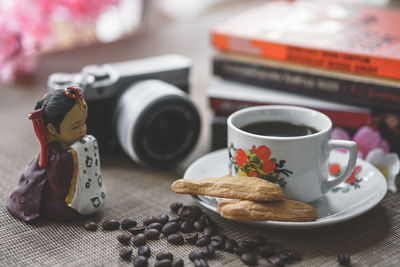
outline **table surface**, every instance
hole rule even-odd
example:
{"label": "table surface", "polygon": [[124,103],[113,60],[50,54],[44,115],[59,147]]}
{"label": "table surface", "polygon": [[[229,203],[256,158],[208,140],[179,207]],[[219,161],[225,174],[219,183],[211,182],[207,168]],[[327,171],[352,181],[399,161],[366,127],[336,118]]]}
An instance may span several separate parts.
{"label": "table surface", "polygon": [[[140,222],[146,215],[156,215],[169,212],[169,204],[177,201],[192,205],[196,204],[190,196],[178,195],[171,191],[170,186],[175,179],[181,178],[185,170],[194,160],[210,152],[210,125],[211,112],[207,105],[205,90],[211,79],[211,58],[213,51],[210,45],[209,34],[210,27],[245,8],[255,5],[262,1],[234,1],[228,4],[215,6],[197,18],[183,23],[169,20],[151,11],[145,29],[131,38],[114,43],[91,46],[42,56],[34,79],[11,85],[1,85],[0,92],[0,138],[0,233],[0,265],[8,266],[15,265],[97,265],[110,266],[131,264],[121,260],[118,254],[121,247],[115,237],[123,231],[106,232],[99,230],[95,232],[88,232],[82,228],[82,222],[68,223],[58,223],[42,220],[32,226],[17,220],[6,211],[5,204],[9,193],[16,185],[23,168],[40,149],[27,114],[32,111],[35,102],[43,96],[46,91],[46,82],[48,75],[55,71],[70,72],[76,71],[89,64],[98,64],[172,53],[178,53],[193,59],[193,64],[191,95],[200,110],[202,118],[202,130],[198,144],[185,161],[175,168],[167,170],[160,170],[139,166],[124,154],[102,156],[102,171],[108,195],[105,209],[91,219],[100,223],[107,219],[115,219],[120,220],[131,217]],[[388,193],[381,203],[367,213],[349,221],[321,229],[303,230],[277,230],[252,227],[223,219],[216,214],[204,210],[218,225],[223,233],[238,240],[247,240],[256,235],[262,235],[277,246],[296,250],[303,256],[303,260],[296,264],[300,266],[337,266],[337,256],[341,253],[349,253],[354,266],[387,266],[400,264],[400,194]],[[188,253],[198,248],[192,245],[174,246],[167,243],[164,237],[156,242],[151,241],[150,246],[153,250],[153,255],[150,259],[150,265],[154,264],[154,256],[158,251],[167,250],[182,258],[189,264]],[[216,254],[209,262],[210,266],[242,266],[239,256],[218,250]]]}

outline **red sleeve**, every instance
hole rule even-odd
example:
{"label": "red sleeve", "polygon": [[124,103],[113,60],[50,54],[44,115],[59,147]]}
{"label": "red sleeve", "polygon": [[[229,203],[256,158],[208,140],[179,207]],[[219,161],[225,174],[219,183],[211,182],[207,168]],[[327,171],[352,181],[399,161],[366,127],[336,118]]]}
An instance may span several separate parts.
{"label": "red sleeve", "polygon": [[50,153],[49,157],[49,161],[47,169],[47,178],[50,186],[55,195],[62,197],[66,197],[69,191],[70,186],[73,175],[74,166],[73,165],[73,158],[71,153],[67,151],[62,151],[55,154]]}

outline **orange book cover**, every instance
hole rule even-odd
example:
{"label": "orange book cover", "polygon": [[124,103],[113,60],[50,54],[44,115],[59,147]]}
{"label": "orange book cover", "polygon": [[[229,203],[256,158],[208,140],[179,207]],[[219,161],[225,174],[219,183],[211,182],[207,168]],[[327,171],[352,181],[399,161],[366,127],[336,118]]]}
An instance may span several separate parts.
{"label": "orange book cover", "polygon": [[213,28],[211,32],[213,45],[220,50],[249,54],[257,56],[347,72],[377,76],[395,79],[400,79],[400,12],[388,9],[349,5],[327,1],[272,1],[233,17]]}

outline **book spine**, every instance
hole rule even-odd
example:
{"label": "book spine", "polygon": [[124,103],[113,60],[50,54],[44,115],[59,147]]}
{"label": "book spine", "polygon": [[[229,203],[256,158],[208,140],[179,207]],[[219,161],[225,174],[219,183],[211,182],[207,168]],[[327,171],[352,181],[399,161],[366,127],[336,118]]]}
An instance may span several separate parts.
{"label": "book spine", "polygon": [[366,83],[359,81],[329,77],[321,75],[275,67],[226,59],[214,58],[213,63],[213,73],[225,79],[267,88],[274,89],[316,97],[333,101],[362,106],[400,111],[400,88],[376,84]]}
{"label": "book spine", "polygon": [[[324,109],[320,108],[308,107],[321,112],[328,116],[332,121],[333,125],[343,127],[348,129],[357,130],[362,126],[370,124],[373,120],[372,116],[370,112],[361,112],[338,110],[334,110]],[[221,98],[210,96],[209,99],[209,105],[216,115],[223,116],[227,116],[236,111],[243,108],[248,107],[262,105],[277,104],[275,103],[270,103],[251,101],[247,101],[231,99]]]}
{"label": "book spine", "polygon": [[310,48],[274,43],[266,41],[231,36],[212,31],[212,42],[213,46],[223,51],[235,52],[254,55],[267,58],[313,66],[321,67],[326,69],[337,70],[353,73],[371,75],[396,79],[400,79],[400,61],[384,57],[377,57],[365,55],[359,55],[350,53]]}

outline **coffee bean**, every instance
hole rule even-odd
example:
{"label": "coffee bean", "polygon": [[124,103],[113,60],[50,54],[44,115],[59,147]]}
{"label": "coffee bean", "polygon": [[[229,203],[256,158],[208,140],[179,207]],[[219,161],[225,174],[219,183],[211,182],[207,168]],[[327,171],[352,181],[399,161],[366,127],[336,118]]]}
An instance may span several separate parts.
{"label": "coffee bean", "polygon": [[179,258],[180,259],[174,259],[172,263],[172,266],[170,267],[182,267],[184,266],[184,262],[183,260]]}
{"label": "coffee bean", "polygon": [[130,218],[128,219],[126,219],[121,222],[121,228],[124,230],[128,230],[130,228],[137,226],[137,222],[134,220]]}
{"label": "coffee bean", "polygon": [[132,253],[132,249],[130,248],[124,248],[120,250],[119,256],[124,260],[129,260],[131,257]]}
{"label": "coffee bean", "polygon": [[146,216],[143,220],[143,224],[146,225],[150,225],[150,224],[158,221],[156,217],[149,215],[151,216]]}
{"label": "coffee bean", "polygon": [[168,259],[172,261],[173,257],[173,254],[170,252],[159,252],[156,256],[156,260]]}
{"label": "coffee bean", "polygon": [[172,263],[171,260],[167,259],[161,259],[163,260],[156,261],[154,265],[154,267],[171,267]]}
{"label": "coffee bean", "polygon": [[203,235],[207,237],[210,237],[217,233],[217,229],[213,226],[207,226],[203,231]]}
{"label": "coffee bean", "polygon": [[238,246],[237,245],[237,242],[233,239],[227,239],[225,242],[224,246],[224,250],[228,251],[229,252],[233,252],[234,247]]}
{"label": "coffee bean", "polygon": [[241,257],[242,262],[250,266],[258,265],[257,264],[257,257],[255,253],[250,252],[246,252],[242,254]]}
{"label": "coffee bean", "polygon": [[275,255],[275,249],[270,245],[266,245],[268,246],[264,246],[259,248],[259,252],[262,257],[267,258],[271,256]]}
{"label": "coffee bean", "polygon": [[169,236],[168,234],[167,241],[170,243],[176,245],[180,245],[184,244],[184,238],[178,234],[170,234]]}
{"label": "coffee bean", "polygon": [[175,202],[177,203],[173,203],[170,205],[170,209],[175,213],[177,213],[179,209],[183,206],[183,204],[179,202]]}
{"label": "coffee bean", "polygon": [[210,240],[211,241],[209,237],[204,236],[202,237],[195,242],[196,246],[203,247],[210,244]]}
{"label": "coffee bean", "polygon": [[350,255],[345,253],[343,254],[338,255],[338,260],[339,264],[343,266],[347,266],[350,265],[351,259],[350,260]]}
{"label": "coffee bean", "polygon": [[196,206],[182,206],[178,211],[178,213],[179,217],[183,219],[185,221],[190,221],[192,222],[198,219],[201,215],[201,210],[197,208],[194,207]]}
{"label": "coffee bean", "polygon": [[197,267],[209,267],[209,266],[206,260],[202,258],[197,258],[199,259],[195,259],[194,262],[194,266]]}
{"label": "coffee bean", "polygon": [[144,256],[148,258],[150,256],[151,252],[150,248],[148,247],[150,246],[145,245],[138,248],[138,255]]}
{"label": "coffee bean", "polygon": [[180,229],[182,233],[188,233],[193,231],[193,226],[192,222],[186,221],[185,221],[180,225]]}
{"label": "coffee bean", "polygon": [[87,221],[84,225],[84,228],[89,231],[96,231],[98,227],[98,226],[95,222],[91,221],[88,222]]}
{"label": "coffee bean", "polygon": [[187,235],[185,239],[187,243],[191,244],[195,244],[195,243],[198,239],[198,233],[193,233],[188,235]]}
{"label": "coffee bean", "polygon": [[259,267],[277,267],[277,265],[270,263],[266,263],[264,264],[263,264]]}
{"label": "coffee bean", "polygon": [[247,248],[239,246],[235,246],[232,251],[234,253],[238,255],[239,256],[240,256],[244,253],[249,252]]}
{"label": "coffee bean", "polygon": [[178,232],[180,228],[179,224],[175,222],[168,222],[168,223],[164,225],[162,229],[162,233],[166,236],[171,235],[169,234],[174,234]]}
{"label": "coffee bean", "polygon": [[132,227],[128,229],[129,232],[134,235],[141,233],[142,233],[146,230],[146,226],[135,226],[137,227]]}
{"label": "coffee bean", "polygon": [[215,224],[209,216],[203,216],[202,219],[203,219],[205,224],[208,226],[210,226],[215,225]]}
{"label": "coffee bean", "polygon": [[286,250],[282,250],[278,252],[276,256],[277,256],[283,261],[286,263],[290,262],[292,260],[290,254],[290,252]]}
{"label": "coffee bean", "polygon": [[136,235],[133,242],[135,246],[139,247],[145,245],[147,241],[147,240],[146,236],[142,233],[140,233]]}
{"label": "coffee bean", "polygon": [[251,241],[243,241],[239,243],[239,247],[240,246],[244,247],[251,251],[256,250],[257,248],[257,244],[255,242]]}
{"label": "coffee bean", "polygon": [[204,258],[204,255],[199,251],[191,251],[189,254],[188,258],[189,256],[189,258],[192,262],[196,259],[200,258]]}
{"label": "coffee bean", "polygon": [[205,257],[212,257],[214,255],[215,251],[215,247],[211,245],[206,245],[208,246],[202,247],[201,252]]}
{"label": "coffee bean", "polygon": [[263,236],[255,236],[257,237],[253,237],[255,238],[253,239],[257,246],[262,247],[260,246],[265,246],[269,243],[268,242]]}
{"label": "coffee bean", "polygon": [[152,224],[148,225],[147,229],[158,229],[156,230],[161,231],[163,226],[161,223],[157,222],[153,223],[150,223]]}
{"label": "coffee bean", "polygon": [[276,266],[284,266],[284,262],[278,257],[276,256],[272,256],[268,258],[268,262],[275,265]]}
{"label": "coffee bean", "polygon": [[139,267],[146,267],[148,266],[148,262],[146,257],[144,256],[137,256],[134,261],[134,266]]}
{"label": "coffee bean", "polygon": [[289,254],[292,260],[297,261],[298,261],[302,260],[302,256],[296,251],[289,251]]}
{"label": "coffee bean", "polygon": [[131,235],[129,234],[122,234],[117,236],[117,240],[123,245],[128,245],[130,241],[131,237]]}
{"label": "coffee bean", "polygon": [[169,216],[166,214],[162,214],[160,215],[159,215],[157,219],[159,223],[163,225],[167,223],[169,220]]}
{"label": "coffee bean", "polygon": [[215,248],[219,249],[223,249],[224,247],[225,237],[220,234],[216,234],[218,235],[215,235],[211,237],[211,242],[209,243],[215,247]]}
{"label": "coffee bean", "polygon": [[144,232],[144,236],[145,235],[147,240],[158,240],[160,236],[160,232],[156,229],[149,229]]}
{"label": "coffee bean", "polygon": [[195,230],[200,232],[203,231],[206,226],[206,224],[201,220],[196,220],[193,224],[193,226]]}
{"label": "coffee bean", "polygon": [[114,230],[118,230],[120,226],[120,222],[116,221],[117,220],[109,219],[111,220],[107,220],[102,223],[102,226],[103,230],[107,230],[110,231]]}

